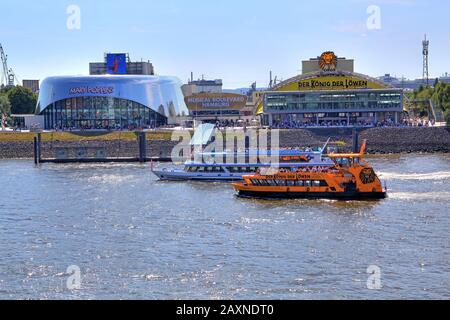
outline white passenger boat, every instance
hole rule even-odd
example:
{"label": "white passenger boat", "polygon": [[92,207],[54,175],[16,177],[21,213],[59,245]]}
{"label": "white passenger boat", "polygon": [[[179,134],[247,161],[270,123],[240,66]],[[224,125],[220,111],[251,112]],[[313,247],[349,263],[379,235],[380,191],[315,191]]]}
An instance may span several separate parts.
{"label": "white passenger boat", "polygon": [[[214,156],[215,159],[220,158],[219,163],[209,164],[199,160],[193,161],[187,161],[184,165],[184,169],[166,169],[157,170],[152,168],[152,172],[161,180],[182,181],[189,180],[212,181],[236,181],[243,180],[243,176],[259,172],[261,169],[274,167],[280,170],[292,170],[296,171],[299,169],[309,167],[319,167],[324,168],[333,166],[335,164],[328,157],[323,155],[326,145],[323,148],[316,151],[288,150],[279,150],[278,155],[279,162],[270,164],[249,162],[241,163],[222,163],[226,158],[226,153],[216,153],[202,154],[209,157]],[[251,159],[253,152],[248,152],[244,154],[235,153],[233,158],[236,160],[241,156],[245,156],[245,159]],[[269,152],[266,156],[271,154]]]}

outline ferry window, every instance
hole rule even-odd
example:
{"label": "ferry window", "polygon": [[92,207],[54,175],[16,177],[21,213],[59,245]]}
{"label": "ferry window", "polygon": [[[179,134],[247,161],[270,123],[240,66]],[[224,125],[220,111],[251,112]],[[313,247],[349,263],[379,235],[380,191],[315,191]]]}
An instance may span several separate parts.
{"label": "ferry window", "polygon": [[302,180],[296,180],[295,183],[296,186],[304,186],[304,181]]}
{"label": "ferry window", "polygon": [[277,185],[280,186],[286,186],[286,180],[276,180]]}
{"label": "ferry window", "polygon": [[321,181],[320,182],[320,186],[327,187],[328,187],[328,183],[324,180],[323,180]]}
{"label": "ferry window", "polygon": [[199,168],[197,167],[191,167],[190,170],[192,172],[197,172]]}
{"label": "ferry window", "polygon": [[198,170],[198,172],[205,172],[205,168],[203,167],[199,167]]}
{"label": "ferry window", "polygon": [[305,186],[307,187],[311,187],[311,181],[307,180],[306,182],[305,180]]}
{"label": "ferry window", "polygon": [[319,181],[313,181],[313,186],[315,187],[319,187],[321,184],[321,182]]}
{"label": "ferry window", "polygon": [[263,186],[268,186],[269,184],[267,180],[260,180],[260,184]]}
{"label": "ferry window", "polygon": [[213,172],[214,171],[213,167],[206,167],[205,170],[207,172]]}
{"label": "ferry window", "polygon": [[287,185],[290,186],[295,186],[295,181],[293,180],[287,180]]}

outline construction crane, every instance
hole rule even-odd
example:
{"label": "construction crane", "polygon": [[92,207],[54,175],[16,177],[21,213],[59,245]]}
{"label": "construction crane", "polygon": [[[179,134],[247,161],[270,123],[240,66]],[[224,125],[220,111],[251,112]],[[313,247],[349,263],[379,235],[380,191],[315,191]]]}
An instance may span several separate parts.
{"label": "construction crane", "polygon": [[7,56],[4,51],[0,43],[0,53],[3,69],[3,75],[1,79],[1,83],[3,84],[3,80],[5,80],[4,83],[7,87],[14,86],[14,85],[16,81],[16,77],[12,69],[8,68],[7,61]]}

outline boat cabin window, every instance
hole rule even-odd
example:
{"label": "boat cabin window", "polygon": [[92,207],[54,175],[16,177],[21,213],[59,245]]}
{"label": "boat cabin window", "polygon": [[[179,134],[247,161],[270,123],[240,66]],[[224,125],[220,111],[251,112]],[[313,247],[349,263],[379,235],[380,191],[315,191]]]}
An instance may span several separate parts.
{"label": "boat cabin window", "polygon": [[306,187],[311,187],[312,185],[311,181],[307,180],[308,181],[304,181]]}
{"label": "boat cabin window", "polygon": [[323,187],[328,187],[328,183],[324,180],[321,180],[320,182],[320,186]]}
{"label": "boat cabin window", "polygon": [[304,181],[302,180],[295,180],[295,186],[299,186],[303,187],[304,185]]}
{"label": "boat cabin window", "polygon": [[252,179],[251,181],[252,185],[258,186],[262,185],[260,183],[260,180],[256,179]]}
{"label": "boat cabin window", "polygon": [[321,181],[319,181],[315,180],[317,181],[312,181],[312,186],[316,187],[320,187],[321,185]]}
{"label": "boat cabin window", "polygon": [[295,180],[287,180],[286,183],[287,181],[287,186],[295,186]]}
{"label": "boat cabin window", "polygon": [[338,158],[337,161],[337,163],[343,167],[352,167],[354,162],[353,158]]}

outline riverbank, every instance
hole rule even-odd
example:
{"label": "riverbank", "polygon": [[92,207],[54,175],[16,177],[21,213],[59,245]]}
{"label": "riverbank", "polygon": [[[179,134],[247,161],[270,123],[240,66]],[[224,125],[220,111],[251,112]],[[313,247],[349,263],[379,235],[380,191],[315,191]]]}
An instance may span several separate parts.
{"label": "riverbank", "polygon": [[[450,130],[445,128],[372,128],[359,130],[359,138],[360,142],[364,139],[368,139],[368,153],[373,154],[418,153],[450,153]],[[137,134],[132,132],[96,133],[47,133],[42,135],[42,157],[54,158],[57,152],[76,152],[81,149],[92,150],[108,157],[133,157],[138,155]],[[314,129],[280,130],[280,146],[284,148],[303,146],[321,146],[329,138],[348,151],[352,145],[352,129],[346,128],[338,129],[316,128]],[[0,133],[0,159],[18,159],[33,158],[33,133]],[[147,144],[147,156],[152,157],[165,157],[170,156],[172,148],[178,143],[171,141],[171,132],[150,132],[146,134]]]}
{"label": "riverbank", "polygon": [[[443,127],[425,127],[421,128],[415,127],[410,128],[382,128],[358,129],[360,145],[365,138],[368,142],[367,152],[370,154],[411,153],[450,153],[450,130]],[[306,146],[310,145],[315,146],[320,145],[330,137],[332,142],[340,142],[339,146],[342,146],[349,151],[352,145],[352,129],[346,128],[338,129],[316,128],[301,130],[284,130],[280,131],[280,143],[281,147],[290,147],[299,145]]]}

